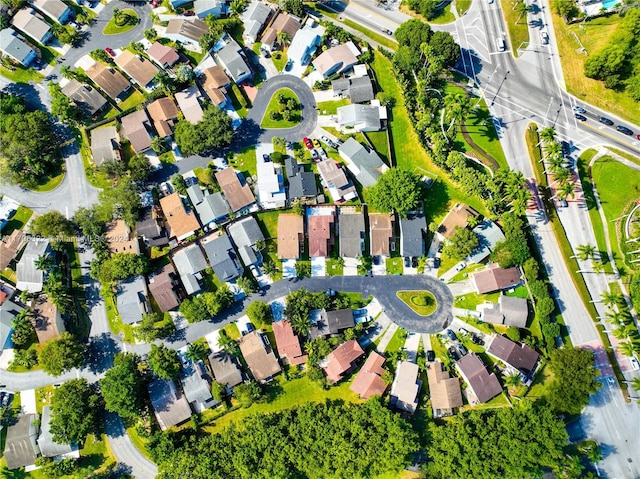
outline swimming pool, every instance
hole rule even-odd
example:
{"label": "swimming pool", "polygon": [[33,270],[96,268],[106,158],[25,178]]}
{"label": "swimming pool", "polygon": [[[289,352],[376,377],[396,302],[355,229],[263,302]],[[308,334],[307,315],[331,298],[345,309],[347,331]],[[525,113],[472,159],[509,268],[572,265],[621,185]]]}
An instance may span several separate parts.
{"label": "swimming pool", "polygon": [[619,4],[621,0],[606,0],[602,2],[602,5],[604,9],[608,10],[614,7]]}

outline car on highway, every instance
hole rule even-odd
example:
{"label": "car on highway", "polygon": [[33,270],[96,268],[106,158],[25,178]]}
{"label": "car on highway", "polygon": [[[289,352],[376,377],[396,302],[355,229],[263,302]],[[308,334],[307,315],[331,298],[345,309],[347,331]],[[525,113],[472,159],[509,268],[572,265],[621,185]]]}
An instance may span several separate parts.
{"label": "car on highway", "polygon": [[393,33],[390,29],[386,28],[381,28],[382,32],[388,35],[393,35]]}
{"label": "car on highway", "polygon": [[110,56],[114,57],[115,55],[115,54],[114,50],[109,47],[106,47],[105,50]]}
{"label": "car on highway", "polygon": [[548,33],[544,30],[543,29],[540,33],[540,37],[543,44],[548,44],[549,42],[549,38]]}
{"label": "car on highway", "polygon": [[580,113],[586,113],[586,110],[584,108],[577,105],[576,104],[573,108],[573,111]]}
{"label": "car on highway", "polygon": [[601,117],[603,116],[599,117],[599,122],[600,122],[609,126],[613,126],[614,124],[615,123],[611,120],[605,117]]}
{"label": "car on highway", "polygon": [[617,127],[616,125],[616,130],[626,135],[632,136],[634,134],[632,130],[627,127],[622,125],[618,125]]}
{"label": "car on highway", "polygon": [[498,51],[501,52],[505,51],[505,43],[502,37],[498,37],[497,39],[496,37],[496,46]]}
{"label": "car on highway", "polygon": [[587,121],[587,117],[579,113],[574,113],[574,117],[578,120],[583,121]]}
{"label": "car on highway", "polygon": [[314,148],[321,148],[322,146],[319,140],[315,138],[312,141]]}
{"label": "car on highway", "polygon": [[309,150],[313,149],[313,144],[309,138],[305,137],[303,139],[303,143],[305,144],[306,148],[311,149]]}

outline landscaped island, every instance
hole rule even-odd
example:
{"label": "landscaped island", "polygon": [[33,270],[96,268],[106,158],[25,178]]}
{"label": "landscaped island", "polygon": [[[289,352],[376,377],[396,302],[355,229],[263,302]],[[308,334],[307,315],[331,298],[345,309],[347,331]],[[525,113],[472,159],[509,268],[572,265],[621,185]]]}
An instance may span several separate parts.
{"label": "landscaped island", "polygon": [[437,308],[437,302],[435,297],[431,292],[424,290],[416,290],[414,291],[401,291],[397,292],[397,296],[416,313],[422,316],[428,316],[434,313]]}
{"label": "landscaped island", "polygon": [[261,127],[266,128],[290,128],[298,124],[301,119],[301,107],[300,102],[296,94],[291,90],[287,88],[283,88],[276,91],[271,98],[261,123]]}

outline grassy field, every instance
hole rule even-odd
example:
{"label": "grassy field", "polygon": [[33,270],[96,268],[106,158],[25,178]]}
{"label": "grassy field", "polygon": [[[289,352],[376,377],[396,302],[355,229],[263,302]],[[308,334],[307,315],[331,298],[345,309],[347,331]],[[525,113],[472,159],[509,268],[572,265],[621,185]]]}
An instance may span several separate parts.
{"label": "grassy field", "polygon": [[344,270],[344,266],[342,262],[336,259],[332,258],[327,258],[326,263],[326,270],[327,276],[343,276]]}
{"label": "grassy field", "polygon": [[288,60],[288,55],[287,57],[286,51],[287,50],[283,51],[274,52],[271,56],[272,61],[274,65],[279,72],[283,71],[284,68]]}
{"label": "grassy field", "polygon": [[399,275],[403,274],[403,258],[399,257],[393,258],[386,258],[386,269],[388,275]]}
{"label": "grassy field", "polygon": [[125,111],[145,101],[145,99],[143,94],[134,88],[132,87],[131,92],[127,98],[118,104],[119,108],[123,111]]}
{"label": "grassy field", "polygon": [[385,351],[387,353],[398,351],[404,347],[406,341],[407,335],[407,331],[401,328],[398,328],[389,342]]}
{"label": "grassy field", "polygon": [[111,331],[115,334],[123,333],[123,340],[130,343],[134,342],[134,334],[132,326],[123,324],[118,314],[114,295],[109,297],[105,297],[105,305],[107,313],[107,317]]}
{"label": "grassy field", "polygon": [[371,143],[378,154],[386,163],[389,163],[388,152],[389,147],[387,135],[387,131],[377,131],[375,132],[367,132],[363,134]]}
{"label": "grassy field", "polygon": [[16,83],[28,83],[31,81],[38,83],[44,79],[44,75],[40,74],[39,72],[32,68],[25,68],[21,66],[16,66],[13,71],[0,65],[0,75],[1,75]]}
{"label": "grassy field", "polygon": [[615,148],[609,147],[609,150],[636,164],[640,165],[640,157],[632,155],[623,151],[619,150]]}
{"label": "grassy field", "polygon": [[243,150],[239,153],[234,154],[232,158],[229,159],[229,165],[235,169],[241,171],[245,177],[252,176],[257,176],[257,172],[255,146],[251,146]]}
{"label": "grassy field", "polygon": [[430,316],[437,308],[437,302],[435,296],[428,291],[400,291],[395,294],[416,313],[422,316]]}
{"label": "grassy field", "polygon": [[333,100],[321,102],[317,103],[319,113],[323,115],[333,115],[337,114],[337,108],[351,104],[349,99],[341,99],[339,100]]}
{"label": "grassy field", "polygon": [[470,8],[472,1],[473,0],[456,0],[455,4],[459,15],[463,15]]}
{"label": "grassy field", "polygon": [[273,239],[277,239],[277,230],[279,211],[268,211],[262,212],[256,214],[257,219],[264,234],[266,238]]}
{"label": "grassy field", "polygon": [[605,88],[603,82],[587,78],[584,74],[584,64],[588,55],[577,53],[580,46],[574,35],[575,34],[589,54],[595,53],[605,46],[621,20],[618,15],[612,15],[570,25],[566,25],[560,17],[554,13],[553,20],[556,39],[562,62],[562,67],[568,92],[598,107],[616,114],[630,121],[638,121],[638,103],[625,93]]}
{"label": "grassy field", "polygon": [[32,210],[24,206],[20,205],[16,211],[14,215],[7,223],[2,230],[2,235],[10,235],[13,231],[22,229],[31,217],[34,214]]}
{"label": "grassy field", "polygon": [[260,125],[263,128],[290,128],[296,125],[300,122],[300,112],[299,107],[291,112],[291,120],[287,120],[283,119],[275,120],[270,117],[271,113],[281,111],[280,106],[281,106],[278,100],[279,95],[283,95],[286,101],[293,100],[299,105],[300,102],[296,94],[291,90],[287,88],[281,88],[276,91],[271,98],[268,106],[265,112]]}
{"label": "grassy field", "polygon": [[510,47],[514,56],[517,57],[518,53],[517,49],[523,44],[521,43],[529,42],[529,36],[527,20],[527,15],[526,13],[521,16],[517,9],[514,9],[520,0],[500,0],[501,9],[508,28]]}
{"label": "grassy field", "polygon": [[456,18],[452,11],[452,3],[448,3],[445,7],[436,11],[434,17],[428,21],[428,23],[437,24],[445,24],[453,22]]}
{"label": "grassy field", "polygon": [[44,178],[37,184],[28,188],[37,192],[47,192],[52,190],[59,186],[63,180],[65,175],[65,166],[64,162],[61,162],[60,167],[50,176]]}
{"label": "grassy field", "polygon": [[121,10],[121,14],[124,18],[125,15],[129,17],[123,26],[116,25],[115,18],[112,17],[104,28],[102,33],[106,35],[115,35],[124,33],[136,27],[137,23],[139,20],[137,13],[134,10],[128,9]]}
{"label": "grassy field", "polygon": [[473,292],[472,293],[468,293],[463,296],[456,297],[454,303],[455,307],[462,308],[469,310],[475,310],[477,306],[486,302],[497,302],[499,297],[501,293],[481,294]]}

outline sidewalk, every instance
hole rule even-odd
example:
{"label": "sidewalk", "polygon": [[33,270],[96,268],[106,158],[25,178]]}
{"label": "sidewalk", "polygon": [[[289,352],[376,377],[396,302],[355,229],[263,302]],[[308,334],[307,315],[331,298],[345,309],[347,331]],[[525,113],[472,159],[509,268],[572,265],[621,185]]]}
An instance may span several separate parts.
{"label": "sidewalk", "polygon": [[391,324],[382,337],[376,348],[376,351],[382,354],[386,349],[392,338],[399,327],[396,323],[391,323]]}

